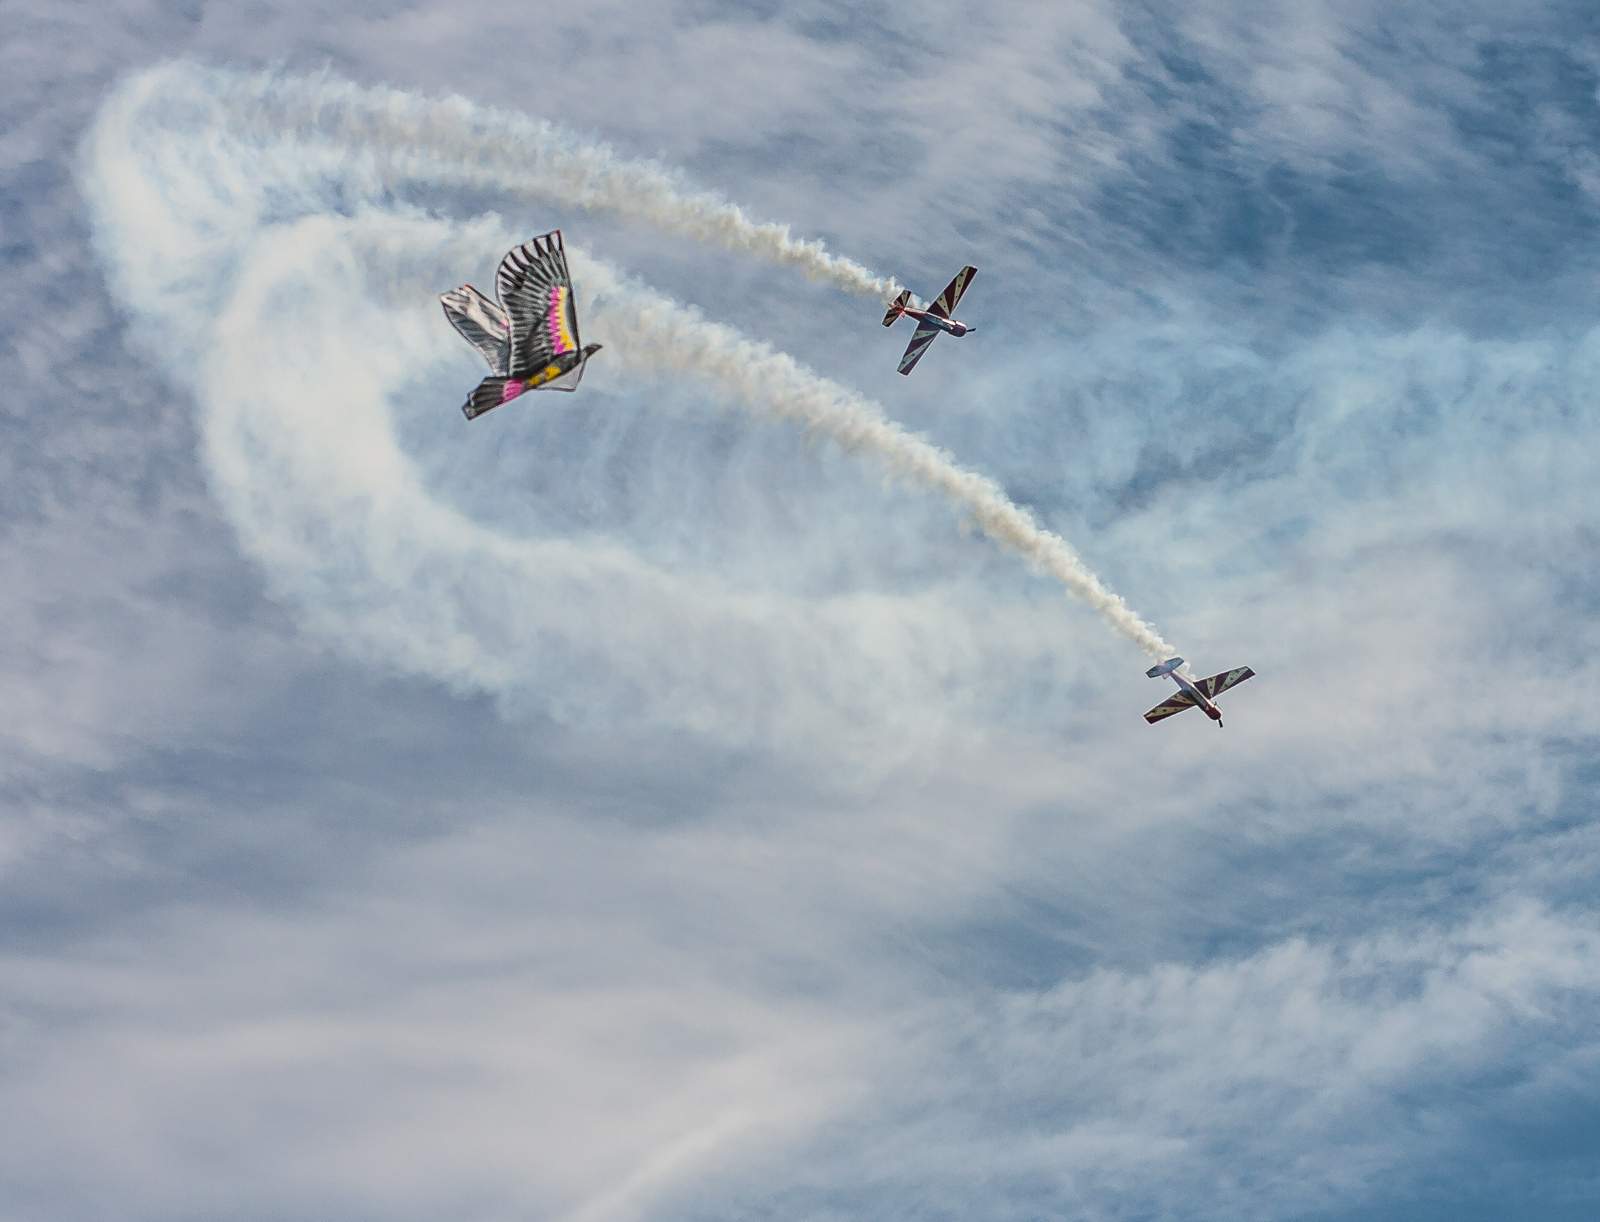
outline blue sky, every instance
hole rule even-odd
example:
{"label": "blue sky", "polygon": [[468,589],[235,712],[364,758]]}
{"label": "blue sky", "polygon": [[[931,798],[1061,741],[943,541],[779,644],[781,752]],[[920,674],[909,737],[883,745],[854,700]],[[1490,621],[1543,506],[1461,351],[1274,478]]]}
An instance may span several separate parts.
{"label": "blue sky", "polygon": [[[0,662],[0,1213],[27,1222],[61,1219],[1118,1219],[1589,1218],[1596,1194],[1600,1075],[1596,686],[1600,20],[1582,4],[1002,4],[601,4],[550,9],[419,3],[15,5],[0,67],[4,452]],[[979,334],[939,343],[909,380],[876,302],[645,225],[497,191],[403,182],[377,197],[289,189],[283,161],[155,125],[127,142],[127,167],[186,164],[264,188],[260,211],[187,187],[149,213],[84,142],[115,87],[177,57],[231,71],[306,72],[519,111],[666,167],[930,296],[966,261],[982,269],[961,312]],[[463,279],[486,285],[505,243],[558,225],[598,282],[605,265],[799,360],[1001,484],[1206,672],[1249,663],[1259,677],[1226,699],[1226,731],[1192,715],[1149,728],[1138,715],[1159,697],[1137,649],[938,499],[799,427],[736,406],[705,376],[643,377],[619,328],[576,395],[515,404],[467,428],[455,408],[478,371],[430,300]]]}

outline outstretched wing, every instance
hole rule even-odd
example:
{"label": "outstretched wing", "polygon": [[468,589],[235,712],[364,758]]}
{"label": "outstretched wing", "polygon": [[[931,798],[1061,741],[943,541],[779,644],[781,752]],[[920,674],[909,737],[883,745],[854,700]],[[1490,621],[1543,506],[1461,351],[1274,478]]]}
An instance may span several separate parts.
{"label": "outstretched wing", "polygon": [[511,324],[510,356],[508,374],[512,379],[526,379],[553,364],[566,364],[559,359],[580,349],[575,304],[560,230],[554,230],[508,252],[497,271],[497,293]]}
{"label": "outstretched wing", "polygon": [[471,285],[463,285],[440,296],[445,314],[461,335],[483,355],[494,375],[505,376],[507,372],[510,346],[510,324],[502,310]]}
{"label": "outstretched wing", "polygon": [[940,296],[929,308],[929,312],[946,318],[950,318],[960,299],[976,273],[976,267],[968,266],[963,268],[949,284]]}
{"label": "outstretched wing", "polygon": [[936,337],[940,334],[940,329],[925,320],[920,320],[917,329],[911,339],[899,365],[899,372],[904,375],[909,374]]}
{"label": "outstretched wing", "polygon": [[1194,700],[1185,692],[1180,692],[1159,704],[1144,714],[1144,718],[1151,724],[1196,706]]}
{"label": "outstretched wing", "polygon": [[1195,686],[1209,699],[1213,699],[1222,692],[1254,676],[1254,672],[1248,667],[1242,667],[1196,681]]}

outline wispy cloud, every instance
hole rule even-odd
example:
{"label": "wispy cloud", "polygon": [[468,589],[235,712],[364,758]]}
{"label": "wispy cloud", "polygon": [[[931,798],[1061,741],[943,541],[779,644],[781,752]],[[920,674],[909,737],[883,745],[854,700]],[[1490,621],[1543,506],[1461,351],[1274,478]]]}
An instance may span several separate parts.
{"label": "wispy cloud", "polygon": [[[38,9],[5,48],[5,414],[0,859],[0,1189],[8,1217],[899,1217],[1587,1217],[1593,1196],[1594,905],[1595,385],[1592,15],[1573,6],[1013,5],[606,5],[532,15],[466,4]],[[113,303],[91,251],[71,158],[112,78],[186,51],[255,71],[270,63],[541,116],[728,196],[926,294],[967,260],[983,269],[968,303],[981,331],[901,380],[873,302],[645,224],[483,186],[437,185],[266,206],[272,227],[190,230],[140,273],[184,307],[153,327]],[[579,395],[465,428],[452,407],[479,372],[430,303],[438,289],[488,275],[504,244],[559,223],[593,255],[585,281],[619,265],[883,407],[1004,489],[1207,666],[1250,662],[1259,677],[1227,698],[1228,728],[1137,720],[1155,692],[1125,644],[932,498],[788,424],[758,422],[713,381],[636,377],[609,346]],[[260,160],[163,201],[155,216],[282,171]],[[507,578],[530,555],[557,588]],[[396,513],[401,478],[430,514]],[[204,362],[220,327],[234,366]]]}

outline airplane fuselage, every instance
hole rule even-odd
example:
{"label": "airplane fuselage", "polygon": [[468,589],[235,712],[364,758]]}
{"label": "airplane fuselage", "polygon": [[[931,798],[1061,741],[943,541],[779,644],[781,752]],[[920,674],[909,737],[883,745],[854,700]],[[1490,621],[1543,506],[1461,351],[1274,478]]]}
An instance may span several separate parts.
{"label": "airplane fuselage", "polygon": [[947,318],[929,311],[906,307],[901,310],[904,315],[918,320],[920,324],[929,325],[954,336],[960,337],[977,330],[956,320]]}
{"label": "airplane fuselage", "polygon": [[1197,707],[1211,719],[1220,725],[1222,721],[1222,716],[1219,709],[1191,682],[1182,675],[1174,671],[1169,674],[1191,699]]}
{"label": "airplane fuselage", "polygon": [[1239,667],[1197,680],[1192,680],[1179,671],[1186,665],[1182,657],[1173,656],[1146,671],[1149,678],[1170,677],[1179,686],[1179,693],[1145,713],[1146,722],[1155,723],[1196,706],[1221,728],[1223,724],[1221,712],[1214,703],[1213,697],[1255,676],[1250,667]]}

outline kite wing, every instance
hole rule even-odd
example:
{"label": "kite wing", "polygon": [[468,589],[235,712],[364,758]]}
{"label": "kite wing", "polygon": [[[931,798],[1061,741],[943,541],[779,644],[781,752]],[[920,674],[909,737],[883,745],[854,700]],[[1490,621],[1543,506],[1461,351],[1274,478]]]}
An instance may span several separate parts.
{"label": "kite wing", "polygon": [[929,308],[929,312],[949,319],[976,272],[976,267],[968,266],[963,268],[949,284],[939,297]]}
{"label": "kite wing", "polygon": [[1196,681],[1195,686],[1209,699],[1213,699],[1222,692],[1254,676],[1254,672],[1248,667],[1242,667]]}
{"label": "kite wing", "polygon": [[[469,421],[531,390],[547,388],[568,391],[576,390],[588,360],[601,345],[580,346],[572,287],[560,231],[556,229],[510,251],[501,262],[496,277],[500,306],[495,306],[467,285],[442,297],[448,317],[489,359],[494,373],[475,389],[462,408]],[[497,322],[502,333],[503,357],[500,349],[480,342],[481,335],[492,335],[491,325]]]}
{"label": "kite wing", "polygon": [[508,377],[524,381],[554,366],[559,374],[572,364],[580,351],[575,304],[560,230],[554,230],[508,252],[497,270],[497,292],[511,326]]}
{"label": "kite wing", "polygon": [[904,375],[908,375],[940,332],[939,328],[925,320],[921,320],[906,349],[899,366],[899,372]]}
{"label": "kite wing", "polygon": [[1144,714],[1144,718],[1151,724],[1196,706],[1194,700],[1185,692],[1180,692],[1159,704]]}
{"label": "kite wing", "polygon": [[470,285],[464,285],[441,295],[440,299],[446,316],[462,336],[484,356],[495,376],[507,375],[510,344],[510,324],[501,308]]}

